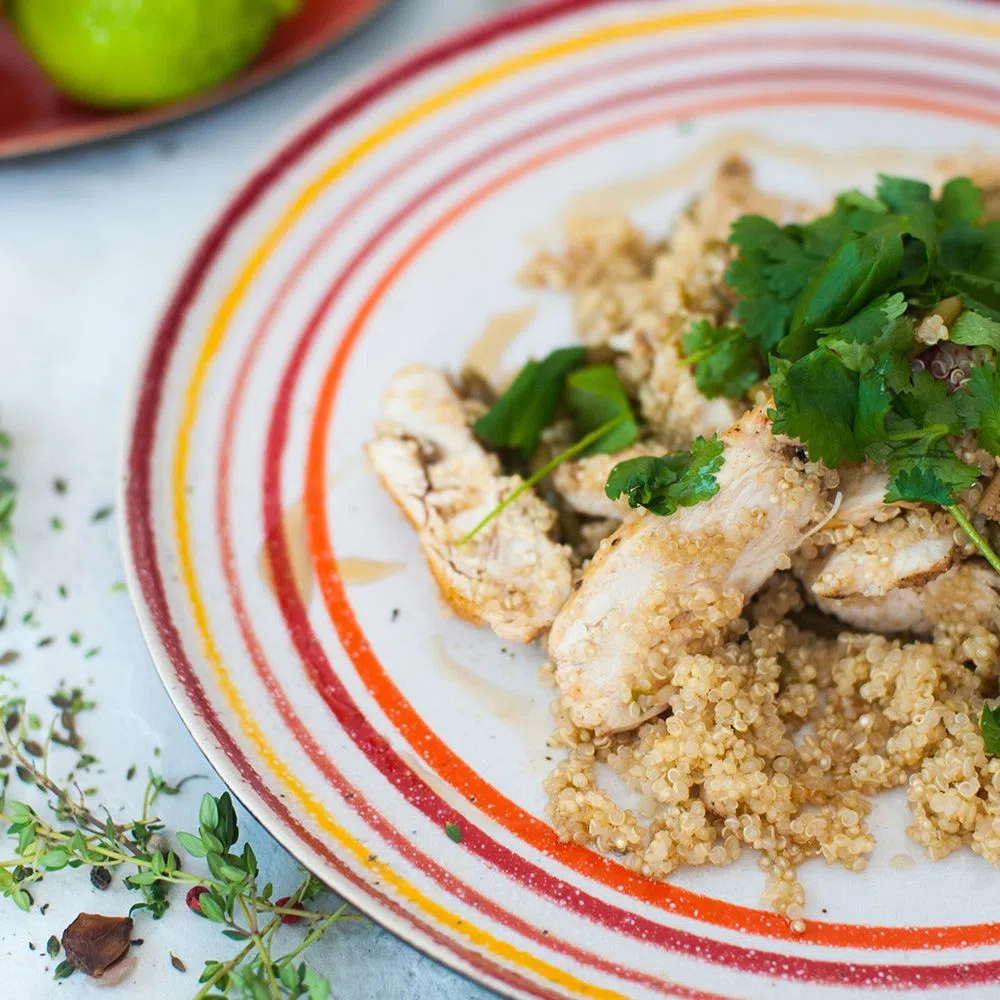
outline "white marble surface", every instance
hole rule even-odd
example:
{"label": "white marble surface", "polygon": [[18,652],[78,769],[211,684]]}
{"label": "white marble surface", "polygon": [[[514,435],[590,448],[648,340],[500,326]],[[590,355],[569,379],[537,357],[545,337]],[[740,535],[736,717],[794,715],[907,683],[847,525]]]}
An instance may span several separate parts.
{"label": "white marble surface", "polygon": [[[146,651],[126,594],[111,589],[123,576],[113,519],[91,524],[90,513],[114,500],[122,413],[139,354],[186,252],[226,196],[291,120],[327,91],[365,66],[509,5],[510,0],[398,0],[357,34],[295,74],[232,104],[147,134],[47,157],[0,165],[0,423],[16,440],[11,470],[19,483],[17,595],[0,647],[24,654],[6,673],[44,714],[48,695],[62,682],[86,687],[99,706],[80,721],[88,750],[99,758],[93,782],[116,817],[136,814],[147,763],[173,781],[188,774],[206,775],[157,808],[170,829],[193,829],[202,792],[223,790],[167,699]],[[43,944],[82,910],[120,915],[136,898],[120,887],[101,893],[75,872],[48,876],[36,889],[36,907],[25,916],[0,899],[0,995],[28,998],[96,996],[106,988],[78,974],[56,985]],[[333,930],[310,954],[340,1000],[486,997],[483,991],[365,921]],[[114,997],[191,998],[204,959],[230,955],[234,945],[185,909],[179,892],[174,905],[159,923],[139,915],[134,935],[144,939],[120,973]],[[297,865],[242,811],[241,822],[266,872],[279,888],[293,888]],[[55,476],[68,480],[68,493],[58,497],[51,486]],[[38,625],[21,626],[20,615],[33,608]],[[186,974],[170,967],[170,951],[185,961]],[[67,641],[73,629],[84,634],[79,647]],[[52,645],[36,649],[38,639],[55,635]],[[133,763],[139,774],[129,783],[124,776]],[[100,653],[86,660],[84,650],[100,645]],[[64,521],[64,530],[52,530],[54,515]],[[60,583],[69,589],[68,599],[57,595]]]}

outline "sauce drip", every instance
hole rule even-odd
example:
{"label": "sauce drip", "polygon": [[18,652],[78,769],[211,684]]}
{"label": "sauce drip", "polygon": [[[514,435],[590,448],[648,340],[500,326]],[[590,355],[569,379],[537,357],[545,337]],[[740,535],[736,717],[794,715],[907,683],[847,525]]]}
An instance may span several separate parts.
{"label": "sauce drip", "polygon": [[[303,605],[308,605],[313,591],[313,577],[306,528],[304,502],[300,501],[283,511],[281,522],[281,528],[291,567],[292,576],[297,593]],[[266,542],[258,555],[258,568],[264,583],[277,599],[277,593],[267,554]]]}
{"label": "sauce drip", "polygon": [[483,331],[466,352],[464,359],[464,367],[472,369],[489,380],[493,380],[499,375],[502,358],[508,347],[533,319],[537,310],[535,306],[531,305],[497,313],[489,319]]}
{"label": "sauce drip", "polygon": [[345,557],[337,560],[338,571],[344,583],[350,585],[362,585],[376,582],[402,571],[405,567],[405,563],[352,557]]}

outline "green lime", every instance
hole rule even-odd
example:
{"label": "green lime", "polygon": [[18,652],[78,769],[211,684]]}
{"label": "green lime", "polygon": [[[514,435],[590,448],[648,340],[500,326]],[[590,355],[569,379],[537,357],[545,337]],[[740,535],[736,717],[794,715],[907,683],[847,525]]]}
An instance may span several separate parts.
{"label": "green lime", "polygon": [[70,96],[87,103],[110,107],[137,107],[176,100],[216,84],[237,72],[260,52],[278,21],[296,8],[299,0],[7,0],[7,14],[19,37],[57,87]]}

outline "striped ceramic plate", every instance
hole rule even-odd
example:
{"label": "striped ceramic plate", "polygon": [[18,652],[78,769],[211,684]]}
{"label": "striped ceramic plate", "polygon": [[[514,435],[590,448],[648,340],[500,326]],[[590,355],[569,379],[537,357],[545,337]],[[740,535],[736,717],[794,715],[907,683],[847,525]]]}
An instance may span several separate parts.
{"label": "striped ceramic plate", "polygon": [[[809,198],[871,179],[875,169],[926,174],[942,155],[1000,151],[1000,14],[987,4],[549,0],[435,45],[335,96],[237,191],[190,261],[148,349],[129,423],[124,485],[132,589],[154,658],[183,718],[227,783],[293,854],[378,921],[439,959],[510,995],[591,997],[856,995],[877,990],[993,993],[1000,976],[995,872],[970,853],[910,865],[903,798],[882,796],[873,815],[880,845],[863,877],[813,863],[804,869],[810,921],[801,935],[759,904],[762,877],[749,857],[729,868],[681,871],[668,885],[646,881],[613,860],[557,841],[543,816],[549,693],[537,681],[538,650],[515,649],[444,614],[413,537],[367,470],[361,454],[389,375],[413,359],[456,368],[470,348],[508,370],[531,353],[570,340],[572,320],[567,303],[524,290],[514,278],[535,244],[556,238],[568,212],[625,211],[660,233],[722,154],[740,149],[756,163],[766,184]],[[460,843],[445,835],[449,822],[461,827]]]}

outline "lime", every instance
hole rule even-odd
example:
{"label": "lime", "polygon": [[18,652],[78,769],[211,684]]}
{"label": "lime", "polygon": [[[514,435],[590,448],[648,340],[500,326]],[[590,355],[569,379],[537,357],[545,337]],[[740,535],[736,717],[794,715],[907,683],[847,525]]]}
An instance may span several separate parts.
{"label": "lime", "polygon": [[117,108],[149,105],[172,101],[219,83],[247,65],[262,48],[278,21],[297,7],[299,0],[7,0],[7,14],[18,35],[56,86],[68,95],[86,103]]}

